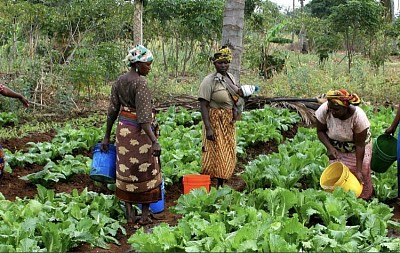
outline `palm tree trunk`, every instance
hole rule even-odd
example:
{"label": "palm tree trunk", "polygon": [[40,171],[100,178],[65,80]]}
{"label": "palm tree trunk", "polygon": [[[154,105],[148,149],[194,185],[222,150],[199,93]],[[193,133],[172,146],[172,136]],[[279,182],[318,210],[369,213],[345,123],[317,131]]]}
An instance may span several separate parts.
{"label": "palm tree trunk", "polygon": [[141,44],[143,43],[143,25],[142,21],[143,17],[143,0],[134,0],[134,7],[133,26],[133,30],[132,32],[134,45]]}
{"label": "palm tree trunk", "polygon": [[222,35],[222,45],[226,45],[230,47],[232,51],[233,58],[230,67],[230,71],[234,76],[237,82],[240,82],[240,67],[241,59],[243,52],[243,38],[244,20],[244,16],[245,0],[226,0],[225,4],[224,13]]}

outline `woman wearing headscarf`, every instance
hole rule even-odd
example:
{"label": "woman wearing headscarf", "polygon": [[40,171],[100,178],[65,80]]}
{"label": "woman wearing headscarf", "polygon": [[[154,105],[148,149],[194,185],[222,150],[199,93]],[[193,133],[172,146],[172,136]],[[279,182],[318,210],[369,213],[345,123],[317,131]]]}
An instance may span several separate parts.
{"label": "woman wearing headscarf", "polygon": [[360,197],[364,199],[371,198],[373,191],[370,166],[372,153],[372,149],[370,127],[370,123],[365,113],[361,108],[357,106],[361,101],[359,97],[355,94],[351,94],[343,89],[338,90],[331,90],[327,92],[326,97],[328,101],[322,104],[315,113],[317,121],[317,132],[319,140],[325,145],[330,162],[339,161],[346,165],[363,185],[363,190]]}
{"label": "woman wearing headscarf", "polygon": [[138,223],[144,225],[152,222],[149,216],[149,207],[150,203],[161,200],[161,189],[162,177],[160,169],[159,157],[161,152],[161,148],[156,135],[155,116],[152,109],[152,97],[145,78],[151,69],[153,58],[151,51],[142,45],[138,45],[129,51],[125,59],[130,69],[127,73],[119,77],[116,83],[112,86],[105,135],[101,147],[102,151],[107,152],[112,126],[118,117],[118,124],[116,130],[116,145],[117,155],[116,178],[116,196],[125,203],[127,220],[130,224],[136,221],[136,214],[133,210],[132,204],[142,204],[142,217],[138,219]]}
{"label": "woman wearing headscarf", "polygon": [[[10,88],[5,85],[0,83],[0,94],[7,97],[19,99],[21,103],[22,103],[24,107],[29,107],[29,102],[24,96],[17,92],[16,92]],[[5,155],[1,145],[0,146],[0,178],[3,177],[3,172],[5,165]]]}
{"label": "woman wearing headscarf", "polygon": [[211,178],[217,178],[217,187],[222,186],[224,181],[228,179],[232,176],[236,163],[236,138],[235,121],[237,117],[235,103],[239,95],[240,86],[236,84],[236,82],[232,74],[228,72],[229,66],[232,59],[231,50],[227,47],[222,47],[211,59],[214,65],[216,71],[206,76],[200,84],[199,93],[200,108],[203,122],[202,135],[202,174],[210,175]]}

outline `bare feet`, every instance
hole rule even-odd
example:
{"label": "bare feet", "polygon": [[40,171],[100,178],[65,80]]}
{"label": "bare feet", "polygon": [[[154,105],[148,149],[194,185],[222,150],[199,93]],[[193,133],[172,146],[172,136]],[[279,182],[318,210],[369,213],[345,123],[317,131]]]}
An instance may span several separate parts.
{"label": "bare feet", "polygon": [[136,214],[136,210],[133,210],[132,204],[127,202],[125,202],[125,214],[127,221],[127,223],[131,224],[135,223],[137,219]]}
{"label": "bare feet", "polygon": [[142,217],[136,222],[139,224],[143,226],[145,225],[152,224],[153,221],[152,220],[150,217]]}

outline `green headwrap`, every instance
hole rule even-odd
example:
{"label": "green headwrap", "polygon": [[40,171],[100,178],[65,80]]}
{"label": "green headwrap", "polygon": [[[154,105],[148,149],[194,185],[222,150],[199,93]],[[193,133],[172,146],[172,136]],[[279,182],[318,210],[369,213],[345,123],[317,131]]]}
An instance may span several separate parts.
{"label": "green headwrap", "polygon": [[152,62],[153,60],[153,55],[151,51],[142,45],[136,45],[136,46],[128,51],[128,55],[125,57],[124,61],[128,63],[129,66],[134,63],[137,62]]}

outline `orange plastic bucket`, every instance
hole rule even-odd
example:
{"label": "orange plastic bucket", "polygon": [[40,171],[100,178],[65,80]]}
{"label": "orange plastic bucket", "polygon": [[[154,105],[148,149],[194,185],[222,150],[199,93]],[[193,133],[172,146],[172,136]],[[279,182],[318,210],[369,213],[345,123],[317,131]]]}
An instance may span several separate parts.
{"label": "orange plastic bucket", "polygon": [[184,194],[188,194],[192,189],[204,187],[208,193],[210,189],[210,176],[208,175],[203,175],[191,174],[189,175],[184,175],[183,178],[183,182]]}
{"label": "orange plastic bucket", "polygon": [[337,187],[342,187],[346,192],[350,190],[354,192],[357,197],[359,197],[363,189],[363,185],[359,183],[359,182],[355,176],[346,165],[340,162],[334,162],[327,167],[323,172],[320,178],[320,184],[323,189],[327,191],[331,192]]}

